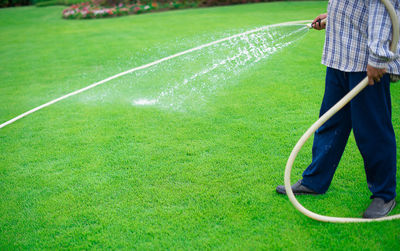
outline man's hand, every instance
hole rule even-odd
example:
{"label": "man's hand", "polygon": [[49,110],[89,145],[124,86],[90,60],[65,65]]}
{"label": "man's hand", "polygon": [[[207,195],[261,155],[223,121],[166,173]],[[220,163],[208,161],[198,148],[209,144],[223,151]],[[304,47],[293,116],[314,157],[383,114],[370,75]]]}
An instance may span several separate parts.
{"label": "man's hand", "polygon": [[327,17],[327,13],[323,13],[325,14],[320,14],[320,15],[316,17],[312,23],[312,28],[313,28],[317,30],[321,30],[326,28],[326,22],[322,22],[323,19],[324,21]]}
{"label": "man's hand", "polygon": [[369,85],[375,85],[373,84],[379,82],[382,77],[386,72],[386,69],[382,69],[376,68],[370,65],[367,65],[367,71],[368,81]]}

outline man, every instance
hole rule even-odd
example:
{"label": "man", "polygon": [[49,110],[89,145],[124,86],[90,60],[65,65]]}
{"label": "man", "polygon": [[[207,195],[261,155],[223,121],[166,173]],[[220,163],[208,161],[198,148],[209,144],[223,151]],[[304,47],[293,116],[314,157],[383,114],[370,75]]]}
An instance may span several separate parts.
{"label": "man", "polygon": [[[391,117],[390,74],[400,75],[399,49],[395,54],[389,51],[392,31],[390,17],[380,0],[330,0],[328,7],[328,13],[318,16],[313,23],[313,28],[320,30],[327,28],[322,63],[327,66],[325,86],[325,92],[320,111],[320,116],[335,104],[364,78],[368,75],[369,85],[346,106],[315,132],[312,153],[312,162],[303,173],[303,179],[292,186],[293,192],[297,194],[322,194],[327,191],[346,145],[351,129],[353,129],[356,142],[364,161],[368,187],[372,194],[372,202],[363,215],[364,218],[376,218],[386,216],[395,207],[396,187],[396,142]],[[391,0],[396,12],[400,16],[400,0]],[[278,186],[276,190],[282,194],[286,193],[284,186]],[[318,20],[327,18],[326,28],[325,23]]]}

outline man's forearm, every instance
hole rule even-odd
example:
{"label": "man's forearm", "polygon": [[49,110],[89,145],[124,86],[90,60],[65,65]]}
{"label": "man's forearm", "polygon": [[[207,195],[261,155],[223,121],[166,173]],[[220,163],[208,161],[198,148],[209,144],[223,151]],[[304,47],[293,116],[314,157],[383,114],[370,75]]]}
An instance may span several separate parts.
{"label": "man's forearm", "polygon": [[[396,59],[398,55],[390,51],[390,44],[392,37],[392,26],[391,22],[390,17],[386,9],[381,0],[369,0],[368,33],[368,46],[369,52],[368,65],[376,68],[383,69],[387,68],[387,63]],[[392,4],[395,1],[391,0]]]}

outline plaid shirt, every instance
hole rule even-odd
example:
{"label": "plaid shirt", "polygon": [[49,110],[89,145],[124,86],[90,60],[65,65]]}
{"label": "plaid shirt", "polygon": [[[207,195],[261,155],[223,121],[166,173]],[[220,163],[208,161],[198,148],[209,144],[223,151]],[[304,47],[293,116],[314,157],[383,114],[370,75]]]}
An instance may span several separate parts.
{"label": "plaid shirt", "polygon": [[[328,14],[325,43],[322,62],[326,66],[346,72],[357,72],[366,71],[367,65],[368,64],[377,68],[386,68],[388,73],[400,75],[400,44],[395,54],[391,52],[389,48],[392,37],[392,27],[390,17],[385,7],[380,0],[330,0],[328,6]],[[391,0],[392,3],[396,10],[398,16],[400,17],[400,0]]]}

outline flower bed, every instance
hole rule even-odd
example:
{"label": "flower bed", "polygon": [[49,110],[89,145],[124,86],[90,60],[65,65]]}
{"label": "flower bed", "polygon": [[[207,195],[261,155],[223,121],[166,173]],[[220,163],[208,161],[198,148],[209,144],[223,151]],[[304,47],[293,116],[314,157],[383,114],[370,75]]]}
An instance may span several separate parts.
{"label": "flower bed", "polygon": [[119,5],[111,7],[106,7],[95,4],[92,2],[86,2],[79,4],[73,5],[63,11],[63,18],[70,19],[87,19],[100,18],[121,16],[126,15],[143,13],[151,11],[153,9],[158,8],[156,3],[146,5],[134,4],[128,5],[121,3]]}
{"label": "flower bed", "polygon": [[169,2],[168,4],[161,6],[157,3],[146,4],[142,4],[138,3],[132,4],[119,3],[119,4],[112,7],[108,7],[102,6],[93,1],[94,2],[87,2],[73,5],[63,11],[62,16],[66,19],[90,19],[97,18],[114,17],[127,15],[144,13],[156,10],[173,9],[184,7],[194,7],[192,6],[184,6],[178,2]]}

